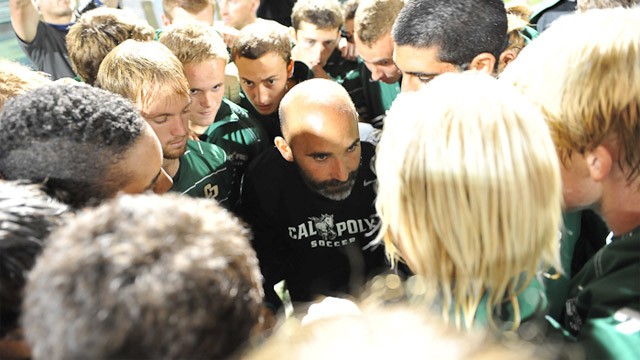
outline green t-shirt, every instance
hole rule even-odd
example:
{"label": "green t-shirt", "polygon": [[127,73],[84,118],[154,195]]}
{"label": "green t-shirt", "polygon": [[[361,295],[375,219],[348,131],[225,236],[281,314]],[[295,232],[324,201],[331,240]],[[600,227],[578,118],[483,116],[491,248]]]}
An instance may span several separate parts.
{"label": "green t-shirt", "polygon": [[[538,320],[542,321],[548,310],[548,304],[542,284],[535,276],[527,287],[521,291],[517,298],[520,314],[520,324],[533,320]],[[504,331],[509,331],[513,327],[515,316],[514,307],[510,301],[506,301],[498,308],[493,308],[493,320],[498,329]],[[490,324],[487,305],[488,297],[485,295],[481,300],[475,315],[474,322],[474,326],[478,326],[486,328],[490,328]],[[455,317],[455,312],[452,308],[449,315],[452,322]],[[461,318],[463,318],[461,310],[459,310]]]}
{"label": "green t-shirt", "polygon": [[231,199],[232,183],[232,179],[231,164],[228,159],[226,153],[218,146],[204,142],[187,140],[187,149],[184,155],[180,157],[180,163],[178,171],[173,178],[173,185],[170,190],[181,194],[199,198],[209,198],[217,200],[222,206],[229,207],[235,199]]}

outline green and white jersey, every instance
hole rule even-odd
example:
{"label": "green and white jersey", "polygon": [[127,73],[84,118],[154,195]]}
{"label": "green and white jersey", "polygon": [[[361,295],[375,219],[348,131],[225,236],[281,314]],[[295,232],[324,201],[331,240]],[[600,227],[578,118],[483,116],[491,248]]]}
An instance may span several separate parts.
{"label": "green and white jersey", "polygon": [[206,142],[188,140],[186,153],[180,158],[180,163],[178,171],[173,178],[173,185],[170,190],[193,197],[215,199],[222,205],[228,208],[233,204],[232,193],[232,175],[231,164],[224,150],[217,146]]}
{"label": "green and white jersey", "polygon": [[270,145],[266,132],[260,123],[251,116],[247,110],[224,98],[217,113],[214,121],[200,137],[200,139],[209,143],[217,145],[225,151],[232,166],[233,199],[238,197],[241,179],[249,162],[257,156]]}

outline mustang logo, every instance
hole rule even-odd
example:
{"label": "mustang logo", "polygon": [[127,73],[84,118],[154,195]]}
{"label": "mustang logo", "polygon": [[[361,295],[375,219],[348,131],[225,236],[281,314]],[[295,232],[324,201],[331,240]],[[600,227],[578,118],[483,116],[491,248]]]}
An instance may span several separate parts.
{"label": "mustang logo", "polygon": [[322,236],[323,240],[327,241],[329,240],[333,240],[337,237],[337,233],[334,229],[334,219],[333,215],[323,214],[319,217],[309,217],[309,219],[313,221],[318,232]]}

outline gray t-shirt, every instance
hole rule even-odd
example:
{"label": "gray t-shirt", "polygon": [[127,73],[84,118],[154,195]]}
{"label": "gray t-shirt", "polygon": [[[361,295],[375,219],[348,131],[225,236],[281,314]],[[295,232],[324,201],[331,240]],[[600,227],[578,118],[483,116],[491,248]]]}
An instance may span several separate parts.
{"label": "gray t-shirt", "polygon": [[63,77],[75,77],[76,75],[73,71],[67,50],[65,37],[68,32],[68,27],[58,28],[43,22],[39,21],[35,38],[32,43],[27,43],[18,37],[18,42],[23,51],[30,59],[37,70],[42,71],[51,75],[53,80],[56,80]]}

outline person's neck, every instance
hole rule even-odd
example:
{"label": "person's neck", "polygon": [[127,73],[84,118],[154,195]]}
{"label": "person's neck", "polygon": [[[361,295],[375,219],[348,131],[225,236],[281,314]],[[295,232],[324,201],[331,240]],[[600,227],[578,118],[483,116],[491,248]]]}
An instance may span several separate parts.
{"label": "person's neck", "polygon": [[66,25],[72,23],[74,20],[74,15],[72,12],[71,14],[65,15],[60,15],[42,14],[42,18],[44,22],[57,25]]}
{"label": "person's neck", "polygon": [[640,191],[638,190],[640,186],[640,180],[636,178],[633,182],[629,183],[624,178],[620,182],[603,184],[603,194],[601,199],[599,211],[601,215],[605,220],[608,226],[616,236],[625,234],[640,226]]}
{"label": "person's neck", "polygon": [[192,133],[199,137],[208,129],[209,125],[205,126],[198,125],[193,123],[190,124],[190,129]]}
{"label": "person's neck", "polygon": [[162,166],[166,173],[172,178],[174,178],[178,171],[180,165],[180,161],[179,158],[173,159],[169,159],[165,158],[164,157]]}

